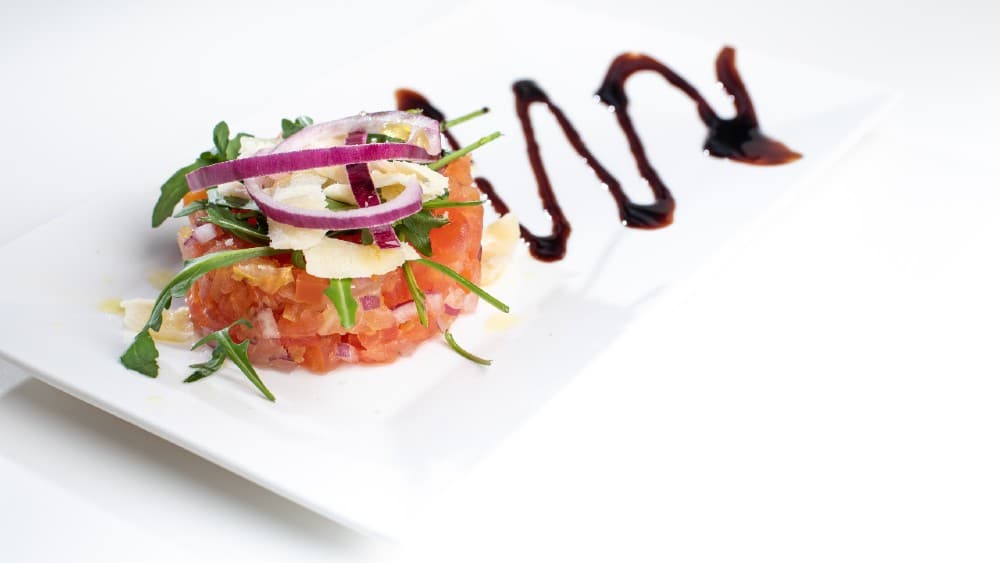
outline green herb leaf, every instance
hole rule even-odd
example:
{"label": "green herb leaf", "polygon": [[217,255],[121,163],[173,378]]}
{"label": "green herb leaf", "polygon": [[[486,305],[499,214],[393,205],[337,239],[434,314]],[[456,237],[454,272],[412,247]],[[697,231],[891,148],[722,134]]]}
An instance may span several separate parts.
{"label": "green herb leaf", "polygon": [[344,328],[352,328],[356,323],[356,314],[358,305],[351,292],[351,278],[344,278],[342,279],[330,279],[328,288],[323,292],[333,304],[338,313],[341,323]]}
{"label": "green herb leaf", "polygon": [[416,280],[409,262],[404,262],[403,267],[404,276],[415,305],[420,323],[425,327],[429,326],[425,302],[425,295],[417,284]]}
{"label": "green herb leaf", "polygon": [[297,268],[304,270],[306,269],[306,264],[303,251],[301,250],[293,250],[290,257],[291,264]]}
{"label": "green herb leaf", "polygon": [[485,114],[490,111],[488,107],[483,107],[480,109],[444,122],[440,126],[440,131],[445,131],[455,126]]}
{"label": "green herb leaf", "polygon": [[282,131],[282,137],[287,139],[287,138],[313,123],[313,119],[307,116],[299,116],[294,120],[282,119],[281,123]]}
{"label": "green herb leaf", "polygon": [[388,135],[376,133],[368,133],[366,139],[366,143],[405,143],[406,141],[402,139]]}
{"label": "green herb leaf", "polygon": [[[205,207],[206,214],[201,221],[213,224],[234,235],[249,242],[260,244],[268,244],[270,239],[267,234],[267,223],[263,214],[252,212],[243,213],[239,217],[230,209],[223,206],[210,204]],[[251,224],[249,220],[250,216],[256,218],[256,224]]]}
{"label": "green herb leaf", "polygon": [[179,169],[161,186],[159,198],[154,206],[152,217],[152,226],[157,227],[170,217],[179,201],[190,191],[185,176],[189,173],[197,169],[214,163],[216,161],[204,159],[205,154],[212,155],[205,153],[193,163]]}
{"label": "green herb leaf", "polygon": [[450,331],[445,331],[444,335],[445,339],[451,348],[457,353],[463,357],[475,363],[488,366],[492,364],[492,360],[482,358],[467,351],[465,349],[458,345]]}
{"label": "green herb leaf", "polygon": [[224,196],[220,199],[225,203],[225,205],[231,208],[242,208],[248,205],[251,200],[235,196]]}
{"label": "green herb leaf", "polygon": [[221,121],[213,128],[213,143],[216,149],[216,154],[222,156],[226,154],[229,141],[229,135],[230,131],[228,125],[225,121]]}
{"label": "green herb leaf", "polygon": [[371,229],[364,228],[360,230],[361,240],[361,244],[366,245],[370,245],[374,243],[374,238],[370,230]]}
{"label": "green herb leaf", "polygon": [[121,363],[127,368],[152,378],[157,377],[158,369],[157,363],[158,353],[148,328],[145,328],[137,334],[133,342],[121,357]]}
{"label": "green herb leaf", "polygon": [[189,191],[185,175],[202,167],[236,158],[240,150],[242,137],[251,136],[246,133],[239,133],[233,140],[229,139],[230,130],[226,122],[221,120],[213,130],[213,144],[216,152],[204,151],[195,162],[177,170],[160,188],[160,196],[154,206],[152,217],[152,226],[157,227],[173,214],[174,208]]}
{"label": "green herb leaf", "polygon": [[354,209],[358,206],[336,200],[328,198],[326,200],[326,205],[327,209],[334,211],[339,211],[343,210]]}
{"label": "green herb leaf", "polygon": [[196,370],[184,382],[196,381],[214,373],[221,368],[227,358],[231,360],[243,373],[252,384],[270,401],[275,401],[275,397],[265,385],[253,367],[248,357],[249,339],[237,345],[232,339],[229,333],[230,329],[238,323],[252,329],[252,324],[242,318],[220,330],[207,335],[192,346],[193,350],[210,342],[214,342],[216,346],[209,361],[189,366]]}
{"label": "green herb leaf", "polygon": [[149,319],[143,328],[136,336],[133,342],[120,358],[123,365],[150,377],[156,377],[158,370],[156,361],[157,355],[149,330],[160,330],[163,311],[170,307],[173,298],[183,298],[196,280],[210,271],[253,258],[273,255],[285,252],[267,247],[255,247],[251,248],[213,253],[186,262],[182,269],[164,288],[155,301]]}
{"label": "green herb leaf", "polygon": [[442,264],[423,258],[415,261],[437,270],[453,279],[468,290],[474,293],[499,310],[506,313],[509,312],[509,307],[498,299],[487,292],[452,269]]}
{"label": "green herb leaf", "polygon": [[424,210],[428,210],[448,208],[470,207],[483,205],[487,200],[463,201],[452,201],[447,199],[447,194],[424,202],[423,207]]}
{"label": "green herb leaf", "polygon": [[195,370],[192,374],[183,380],[184,383],[189,383],[197,381],[209,376],[221,369],[227,357],[226,351],[222,346],[217,346],[212,352],[210,359],[202,363],[191,364],[189,367]]}
{"label": "green herb leaf", "polygon": [[408,242],[419,252],[425,256],[432,256],[430,237],[430,230],[448,224],[448,218],[434,215],[425,209],[419,212],[402,219],[395,224],[397,234]]}
{"label": "green herb leaf", "polygon": [[178,218],[187,216],[198,211],[204,210],[208,207],[209,203],[207,200],[196,200],[183,208],[173,215],[173,217]]}
{"label": "green herb leaf", "polygon": [[500,137],[501,133],[498,131],[481,138],[473,143],[455,151],[450,152],[440,159],[428,165],[429,168],[436,171],[443,167],[488,143]]}
{"label": "green herb leaf", "polygon": [[238,133],[232,140],[228,141],[225,152],[223,153],[225,161],[233,160],[237,158],[241,149],[241,139],[244,137],[251,137],[252,135],[245,133]]}

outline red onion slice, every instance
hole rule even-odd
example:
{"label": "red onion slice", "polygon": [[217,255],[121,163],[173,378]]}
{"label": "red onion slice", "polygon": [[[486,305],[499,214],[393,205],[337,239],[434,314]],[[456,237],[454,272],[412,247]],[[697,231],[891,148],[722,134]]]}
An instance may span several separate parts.
{"label": "red onion slice", "polygon": [[329,143],[333,138],[345,135],[352,131],[362,131],[366,134],[382,132],[387,125],[402,124],[410,126],[412,132],[406,142],[413,145],[421,133],[427,138],[427,152],[431,155],[439,155],[441,151],[440,134],[440,126],[438,121],[424,115],[401,111],[385,111],[368,114],[363,114],[328,122],[311,125],[288,137],[273,149],[272,154],[299,150],[317,143]]}
{"label": "red onion slice", "polygon": [[404,185],[404,189],[395,199],[370,207],[335,211],[323,209],[319,210],[297,208],[278,201],[264,191],[256,178],[248,178],[245,183],[249,195],[267,217],[275,221],[296,227],[332,230],[348,230],[385,225],[414,214],[422,209],[422,188],[415,178],[408,179]]}
{"label": "red onion slice", "polygon": [[200,168],[187,174],[186,179],[190,189],[196,191],[227,182],[259,177],[331,166],[393,159],[420,162],[429,162],[437,160],[422,148],[415,145],[396,143],[379,143],[350,146],[342,146],[286,152],[273,151],[269,154],[227,161]]}
{"label": "red onion slice", "polygon": [[[349,182],[355,199],[359,207],[363,208],[375,206],[382,204],[373,182],[367,163],[355,163],[346,165]],[[399,248],[401,244],[391,225],[377,225],[369,228],[375,243],[380,248]],[[366,131],[359,130],[349,133],[344,143],[349,146],[365,144],[367,135]]]}

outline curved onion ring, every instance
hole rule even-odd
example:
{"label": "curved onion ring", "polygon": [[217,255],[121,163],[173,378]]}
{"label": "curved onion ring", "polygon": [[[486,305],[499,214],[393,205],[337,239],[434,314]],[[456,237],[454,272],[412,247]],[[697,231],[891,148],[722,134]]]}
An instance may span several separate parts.
{"label": "curved onion ring", "polygon": [[268,154],[223,162],[200,168],[187,174],[186,179],[190,190],[197,191],[228,182],[264,176],[331,166],[391,159],[406,160],[417,162],[430,162],[436,160],[424,149],[415,145],[396,143],[380,143],[348,146],[342,146],[286,152],[273,151]]}
{"label": "curved onion ring", "polygon": [[247,192],[265,215],[272,220],[295,227],[332,230],[350,230],[388,224],[416,213],[422,209],[422,189],[416,178],[410,178],[405,182],[403,191],[394,199],[372,207],[336,211],[328,210],[309,210],[290,206],[276,200],[265,192],[256,178],[250,178],[245,181]]}
{"label": "curved onion ring", "polygon": [[355,116],[308,126],[285,139],[270,151],[272,154],[300,150],[317,142],[345,135],[353,131],[362,131],[366,133],[380,133],[388,124],[403,124],[411,127],[410,137],[404,141],[408,144],[415,144],[421,132],[427,140],[427,152],[431,155],[437,156],[441,154],[440,125],[438,121],[424,115],[402,111],[385,111],[368,114],[360,114]]}

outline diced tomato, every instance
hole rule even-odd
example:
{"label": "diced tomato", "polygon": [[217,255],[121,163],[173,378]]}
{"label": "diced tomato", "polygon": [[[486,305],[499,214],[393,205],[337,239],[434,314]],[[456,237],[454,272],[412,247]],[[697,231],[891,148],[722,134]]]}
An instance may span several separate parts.
{"label": "diced tomato", "polygon": [[[292,281],[260,279],[270,273],[287,275],[288,256],[261,258],[254,276],[228,268],[212,271],[198,280],[187,295],[192,321],[203,332],[218,330],[241,318],[253,321],[258,312],[267,309],[275,316],[280,337],[264,339],[259,328],[236,327],[232,332],[234,340],[250,340],[249,354],[252,361],[260,365],[282,368],[297,364],[317,373],[324,373],[345,362],[385,363],[410,353],[423,341],[438,334],[455,319],[444,310],[443,302],[459,309],[465,301],[466,291],[444,274],[415,263],[413,269],[418,286],[429,295],[437,294],[440,299],[428,299],[429,327],[422,326],[416,317],[397,319],[394,309],[413,300],[400,268],[381,276],[355,280],[352,290],[357,296],[379,294],[379,306],[368,310],[359,307],[355,326],[350,329],[342,327],[335,309],[324,293],[329,280],[315,277],[297,268],[293,269]],[[470,280],[478,281],[479,275],[483,211],[480,206],[435,210],[435,214],[449,216],[449,224],[431,231],[432,259],[450,267]],[[456,201],[477,200],[482,196],[472,183],[469,158],[463,158],[441,170],[449,179],[449,198]],[[224,236],[199,244],[185,228],[178,234],[178,242],[185,259],[208,253],[252,246],[244,241]],[[349,344],[355,353],[343,359],[336,354],[340,343]],[[189,219],[196,226],[199,214],[193,214]],[[195,200],[204,196],[188,194]]]}

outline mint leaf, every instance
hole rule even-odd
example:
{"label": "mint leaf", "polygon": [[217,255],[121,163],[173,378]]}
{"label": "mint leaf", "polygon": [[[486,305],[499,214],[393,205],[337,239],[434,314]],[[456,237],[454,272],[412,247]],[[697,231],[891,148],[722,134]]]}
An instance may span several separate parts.
{"label": "mint leaf", "polygon": [[430,237],[430,231],[435,228],[443,226],[449,223],[447,217],[438,217],[426,210],[421,211],[400,220],[395,225],[398,236],[408,242],[419,252],[425,256],[432,256]]}
{"label": "mint leaf", "polygon": [[249,339],[237,345],[232,339],[229,333],[230,329],[238,323],[252,329],[252,324],[241,318],[224,328],[209,334],[193,345],[192,350],[196,349],[210,342],[214,342],[216,346],[209,361],[188,366],[196,370],[184,382],[190,382],[199,380],[212,374],[219,370],[227,359],[231,360],[243,373],[252,384],[270,401],[275,401],[275,397],[265,385],[253,367],[248,357]]}
{"label": "mint leaf", "polygon": [[152,378],[157,377],[158,368],[157,363],[158,353],[148,328],[144,328],[135,338],[133,342],[120,358],[122,364],[127,368]]}
{"label": "mint leaf", "polygon": [[341,323],[344,328],[352,328],[356,323],[356,314],[358,305],[351,292],[351,278],[344,278],[342,279],[330,279],[328,288],[323,292],[333,304],[338,313]]}

